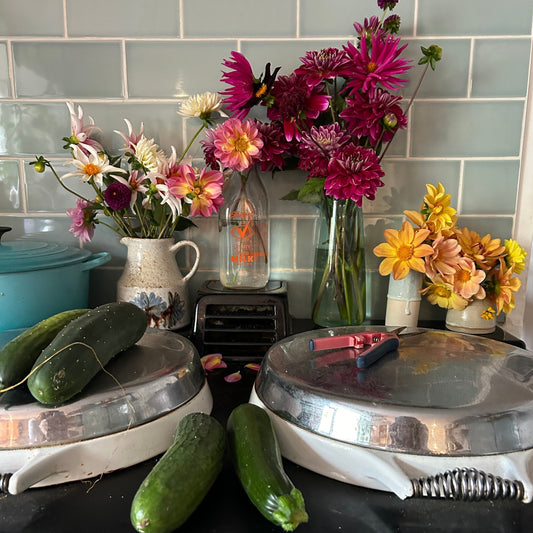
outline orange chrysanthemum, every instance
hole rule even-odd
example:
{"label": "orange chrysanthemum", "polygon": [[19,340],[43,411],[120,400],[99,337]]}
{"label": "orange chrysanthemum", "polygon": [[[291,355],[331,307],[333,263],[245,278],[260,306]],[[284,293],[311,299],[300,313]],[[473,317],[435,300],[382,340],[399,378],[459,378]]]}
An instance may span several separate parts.
{"label": "orange chrysanthemum", "polygon": [[405,221],[400,230],[388,229],[384,230],[384,236],[387,242],[382,243],[375,247],[373,251],[376,256],[386,258],[380,263],[379,270],[380,274],[385,276],[392,273],[394,279],[397,280],[405,278],[411,269],[425,274],[425,263],[423,258],[433,254],[433,248],[428,244],[424,243],[429,233],[427,229],[419,229],[415,230],[409,222]]}
{"label": "orange chrysanthemum", "polygon": [[464,228],[456,231],[457,239],[463,251],[464,255],[471,257],[479,268],[486,271],[495,266],[499,259],[505,255],[505,248],[501,243],[501,239],[493,239],[489,233],[482,238],[477,232],[468,230],[468,228]]}

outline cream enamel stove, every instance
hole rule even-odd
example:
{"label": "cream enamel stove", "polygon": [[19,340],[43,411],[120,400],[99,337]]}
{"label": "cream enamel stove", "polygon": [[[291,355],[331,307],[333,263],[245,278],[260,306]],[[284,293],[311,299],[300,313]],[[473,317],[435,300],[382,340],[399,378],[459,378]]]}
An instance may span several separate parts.
{"label": "cream enamel stove", "polygon": [[95,477],[105,473],[136,464],[162,453],[172,444],[177,425],[186,414],[196,411],[211,413],[213,401],[197,351],[187,339],[173,332],[149,328],[138,343],[115,357],[96,377],[85,391],[72,402],[56,407],[45,407],[37,403],[24,386],[0,396],[0,457],[1,489],[12,494],[17,494],[31,487],[39,487]]}
{"label": "cream enamel stove", "polygon": [[[363,327],[343,327],[311,331],[289,337],[272,346],[265,356],[249,401],[265,408],[273,422],[283,455],[293,462],[320,474],[355,485],[394,493],[402,499],[410,497],[441,497],[470,500],[508,498],[529,502],[533,499],[533,352],[482,337],[428,329],[417,335],[400,337],[399,349],[389,353],[367,368],[358,368],[356,353],[345,348],[341,358],[336,349],[310,351],[310,340],[364,331]],[[372,327],[378,331],[388,331],[385,327]]]}

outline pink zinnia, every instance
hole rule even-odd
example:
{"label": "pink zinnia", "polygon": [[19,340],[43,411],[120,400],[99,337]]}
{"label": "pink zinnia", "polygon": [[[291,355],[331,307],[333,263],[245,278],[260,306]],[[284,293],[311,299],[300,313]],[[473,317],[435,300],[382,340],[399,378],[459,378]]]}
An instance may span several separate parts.
{"label": "pink zinnia", "polygon": [[301,137],[300,131],[308,129],[321,112],[328,108],[330,97],[322,92],[320,86],[310,87],[307,83],[305,77],[299,76],[294,72],[289,76],[280,76],[272,88],[271,94],[274,99],[274,105],[268,109],[267,114],[268,118],[274,121],[278,120],[283,122],[285,138],[290,141],[294,138],[299,141]]}
{"label": "pink zinnia", "polygon": [[302,65],[295,70],[295,74],[302,75],[310,86],[316,86],[325,79],[332,79],[337,77],[347,61],[346,51],[331,47],[319,50],[308,51],[304,57],[300,58]]}
{"label": "pink zinnia", "polygon": [[214,131],[214,142],[215,149],[214,154],[224,167],[240,172],[247,169],[259,158],[260,152],[263,146],[263,142],[258,129],[252,120],[248,120],[242,121],[236,118],[230,118],[220,125]]}
{"label": "pink zinnia", "polygon": [[96,212],[92,207],[92,203],[80,198],[76,198],[76,207],[68,209],[66,213],[72,220],[69,231],[83,242],[87,242],[91,241],[94,234],[95,225],[94,221],[96,216]]}
{"label": "pink zinnia", "polygon": [[338,123],[318,127],[313,126],[309,132],[303,132],[301,142],[298,146],[299,163],[298,168],[309,171],[309,177],[325,177],[328,173],[328,167],[331,156],[342,146],[351,140],[350,136],[343,131]]}
{"label": "pink zinnia", "polygon": [[270,72],[270,62],[265,67],[265,73],[263,78],[256,78],[253,74],[252,69],[250,64],[243,54],[233,51],[230,60],[224,60],[222,64],[232,70],[223,73],[221,80],[231,86],[231,87],[219,93],[227,96],[224,101],[230,111],[235,118],[244,119],[248,113],[250,108],[258,104],[267,97],[280,67],[277,67],[273,73]]}
{"label": "pink zinnia", "polygon": [[352,43],[348,43],[344,47],[350,61],[341,74],[349,79],[346,88],[351,93],[361,90],[365,92],[375,87],[378,83],[390,90],[396,90],[404,85],[408,80],[398,77],[411,68],[410,61],[399,57],[407,45],[399,46],[400,40],[392,35],[384,35],[381,31],[372,36],[370,47],[365,39],[361,39],[359,51]]}
{"label": "pink zinnia", "polygon": [[346,108],[338,115],[344,119],[349,130],[358,137],[367,137],[372,146],[376,146],[378,142],[389,142],[393,137],[397,129],[403,129],[407,127],[407,119],[399,103],[402,97],[393,95],[377,86],[366,93],[354,92],[352,98],[346,98]]}
{"label": "pink zinnia", "polygon": [[219,199],[222,193],[223,177],[222,173],[217,170],[208,170],[204,167],[198,176],[190,165],[180,164],[177,173],[169,176],[167,182],[169,193],[176,198],[182,198],[191,205],[190,210],[191,217],[200,214],[203,216],[210,216],[213,212],[217,212],[220,205]]}
{"label": "pink zinnia", "polygon": [[324,185],[326,194],[338,199],[351,199],[361,208],[363,196],[374,201],[376,189],[384,185],[380,178],[384,176],[378,157],[374,150],[355,145],[351,143],[340,149],[331,160],[329,164],[327,177]]}

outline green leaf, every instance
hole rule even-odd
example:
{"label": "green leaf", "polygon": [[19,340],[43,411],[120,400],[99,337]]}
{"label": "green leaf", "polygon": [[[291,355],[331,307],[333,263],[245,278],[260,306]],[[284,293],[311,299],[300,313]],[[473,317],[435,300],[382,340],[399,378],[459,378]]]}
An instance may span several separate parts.
{"label": "green leaf", "polygon": [[310,203],[315,204],[323,199],[325,178],[313,177],[315,178],[309,178],[304,185],[300,188],[297,199],[304,203]]}
{"label": "green leaf", "polygon": [[285,200],[298,200],[299,189],[294,189],[280,199]]}

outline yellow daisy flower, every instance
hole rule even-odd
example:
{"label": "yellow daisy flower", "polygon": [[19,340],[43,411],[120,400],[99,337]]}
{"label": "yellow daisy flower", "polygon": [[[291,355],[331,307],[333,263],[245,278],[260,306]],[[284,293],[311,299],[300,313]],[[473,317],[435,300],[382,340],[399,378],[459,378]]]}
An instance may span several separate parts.
{"label": "yellow daisy flower", "polygon": [[507,239],[509,240],[505,240],[505,250],[507,254],[505,261],[508,267],[512,267],[514,272],[515,273],[520,274],[524,270],[525,266],[525,261],[527,254],[523,248],[518,244],[518,242],[512,239]]}
{"label": "yellow daisy flower", "polygon": [[434,234],[453,227],[456,221],[456,210],[450,206],[450,201],[451,195],[446,193],[442,184],[438,183],[437,187],[430,184],[426,185],[428,193],[424,198],[423,212],[427,213],[426,225],[431,229]]}
{"label": "yellow daisy flower", "polygon": [[451,309],[462,310],[466,308],[468,304],[468,300],[457,294],[453,290],[453,284],[445,277],[437,275],[427,287],[422,290],[422,294],[427,296],[429,302],[442,308]]}

